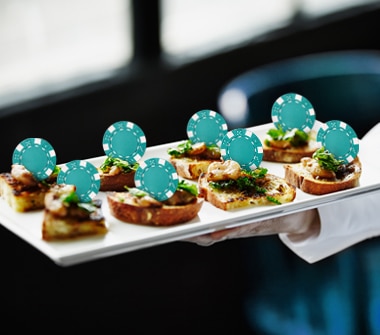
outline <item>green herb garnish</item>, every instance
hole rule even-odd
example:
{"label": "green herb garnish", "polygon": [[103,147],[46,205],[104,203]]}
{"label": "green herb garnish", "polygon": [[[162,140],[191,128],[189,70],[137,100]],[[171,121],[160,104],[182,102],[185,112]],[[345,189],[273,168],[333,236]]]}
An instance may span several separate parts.
{"label": "green herb garnish", "polygon": [[[309,140],[309,134],[301,130],[295,128],[291,130],[287,131],[285,131],[281,128],[271,128],[273,129],[269,129],[267,133],[273,140],[278,141],[288,141],[293,147],[297,147],[302,146],[307,144]],[[268,146],[269,146],[271,141],[267,140],[265,141]]]}
{"label": "green herb garnish", "polygon": [[118,167],[123,171],[121,172],[128,173],[134,171],[136,171],[139,166],[140,165],[136,162],[131,164],[126,161],[119,158],[109,157],[108,156],[100,167],[101,170],[106,173],[114,166]]}
{"label": "green herb garnish", "polygon": [[192,142],[189,140],[187,140],[182,143],[178,144],[179,145],[175,148],[169,148],[167,151],[167,152],[170,156],[179,157],[184,155],[190,151],[192,150]]}
{"label": "green herb garnish", "polygon": [[[179,144],[178,144],[176,148],[169,148],[167,151],[168,154],[173,157],[177,157],[191,156],[194,148],[194,143],[191,142],[191,140],[187,140],[183,142]],[[218,145],[214,144],[209,144],[211,145],[206,145],[206,150],[199,155],[203,156],[205,155],[210,158],[214,157],[215,158],[219,158],[220,156],[220,149]]]}
{"label": "green herb garnish", "polygon": [[[211,187],[217,190],[229,190],[233,191],[235,190],[249,194],[264,194],[268,191],[266,189],[258,185],[257,180],[262,178],[266,175],[268,170],[265,168],[258,168],[254,170],[243,170],[243,175],[235,180],[229,180],[213,182],[209,182]],[[278,200],[271,196],[266,196],[267,200],[275,204],[282,204]]]}
{"label": "green herb garnish", "polygon": [[53,169],[52,175],[58,175],[61,170],[61,169],[57,164],[54,168],[54,171]]}
{"label": "green herb garnish", "polygon": [[177,189],[181,189],[186,191],[195,196],[199,195],[198,194],[198,189],[196,185],[195,184],[191,184],[183,180],[180,180],[178,184]]}
{"label": "green herb garnish", "polygon": [[74,191],[68,194],[61,199],[64,204],[66,204],[66,206],[75,205],[80,208],[86,211],[87,212],[91,213],[95,211],[96,211],[97,207],[95,205],[92,201],[88,202],[81,202],[79,197],[77,193]]}
{"label": "green herb garnish", "polygon": [[50,187],[52,186],[59,173],[61,169],[60,167],[56,165],[54,168],[54,169],[50,176],[49,176],[45,179],[40,181],[41,184],[49,188]]}
{"label": "green herb garnish", "polygon": [[63,196],[62,201],[63,202],[69,205],[72,204],[78,204],[80,201],[78,194],[74,191],[72,192],[71,192],[67,195]]}
{"label": "green herb garnish", "polygon": [[267,191],[263,188],[257,184],[257,179],[263,178],[267,172],[267,168],[258,168],[254,170],[244,170],[243,175],[236,179],[232,179],[219,181],[214,181],[210,182],[210,186],[215,189],[222,190],[230,189],[239,191],[244,192],[253,193],[251,192],[258,193],[264,193]]}
{"label": "green herb garnish", "polygon": [[[195,184],[191,184],[183,180],[179,181],[179,182],[176,190],[180,189],[184,190],[195,196],[199,195],[198,194],[198,190],[196,185]],[[137,197],[143,197],[148,195],[148,193],[144,191],[137,188],[130,188],[126,186],[125,185],[125,189],[133,195]]]}
{"label": "green herb garnish", "polygon": [[275,197],[270,196],[266,196],[267,200],[268,200],[273,203],[279,205],[281,205],[281,202],[274,198]]}
{"label": "green herb garnish", "polygon": [[313,154],[312,158],[314,158],[323,169],[328,170],[335,172],[337,172],[339,167],[343,164],[344,164],[344,160],[337,160],[334,155],[323,147],[322,147],[317,150]]}

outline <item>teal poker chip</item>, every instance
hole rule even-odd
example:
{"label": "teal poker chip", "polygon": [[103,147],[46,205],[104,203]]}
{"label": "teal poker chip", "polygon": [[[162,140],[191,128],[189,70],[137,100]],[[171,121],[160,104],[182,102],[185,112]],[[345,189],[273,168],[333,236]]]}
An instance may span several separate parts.
{"label": "teal poker chip", "polygon": [[55,168],[56,164],[56,154],[53,148],[49,142],[41,138],[27,138],[18,144],[13,153],[12,161],[14,165],[15,164],[23,165],[28,171],[30,171],[37,180],[43,180],[49,177],[53,172]]}
{"label": "teal poker chip", "polygon": [[227,124],[224,118],[218,113],[214,111],[210,110],[201,110],[193,115],[189,120],[187,126],[187,134],[189,139],[194,143],[198,143],[203,142],[207,145],[220,145],[221,142],[228,130]]}
{"label": "teal poker chip", "polygon": [[146,138],[144,133],[140,127],[132,122],[126,121],[119,121],[108,127],[103,136],[103,148],[105,153],[108,157],[119,158],[128,162],[129,163],[134,163],[140,160],[146,151]]}
{"label": "teal poker chip", "polygon": [[158,201],[164,201],[171,197],[177,189],[178,183],[179,182],[177,172],[171,163],[164,159],[156,158],[151,158],[141,162],[137,170],[134,178],[136,187],[146,192]]}
{"label": "teal poker chip", "polygon": [[305,132],[309,132],[313,128],[316,118],[315,111],[309,100],[299,94],[289,93],[284,95],[283,95],[276,100],[272,107],[272,120],[277,129],[282,129],[285,131],[291,130],[295,128],[301,130]]}
{"label": "teal poker chip", "polygon": [[322,125],[317,134],[317,138],[316,139],[319,144],[334,155],[336,159],[345,161],[347,163],[351,162],[356,158],[359,151],[359,140],[355,132],[352,127],[344,122],[336,120],[331,120]]}
{"label": "teal poker chip", "polygon": [[262,144],[260,140],[257,135],[250,131],[246,129],[241,128],[237,128],[227,133],[222,141],[221,148],[221,154],[224,160],[233,160],[239,163],[242,169],[248,170],[252,170],[260,166],[263,156],[263,149]]}
{"label": "teal poker chip", "polygon": [[74,160],[61,166],[60,171],[57,177],[57,183],[60,184],[76,185],[76,192],[79,198],[83,202],[88,202],[96,196],[99,191],[100,187],[100,176],[96,167],[92,164],[86,161],[82,160]]}

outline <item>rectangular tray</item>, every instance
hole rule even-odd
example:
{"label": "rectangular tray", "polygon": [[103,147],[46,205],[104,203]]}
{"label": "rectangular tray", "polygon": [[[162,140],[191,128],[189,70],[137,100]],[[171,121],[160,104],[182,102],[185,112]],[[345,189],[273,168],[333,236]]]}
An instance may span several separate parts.
{"label": "rectangular tray", "polygon": [[[197,218],[187,223],[169,227],[151,227],[121,222],[110,215],[105,193],[101,192],[96,196],[103,200],[102,209],[110,231],[105,236],[99,237],[87,237],[69,241],[51,242],[43,241],[41,237],[41,228],[43,216],[43,211],[39,211],[27,213],[16,213],[0,198],[0,223],[9,230],[49,257],[52,261],[61,266],[68,266],[110,256],[180,240],[194,236],[241,225],[296,212],[359,196],[380,190],[380,174],[371,166],[362,160],[363,171],[360,180],[360,186],[351,189],[320,196],[314,196],[298,190],[296,198],[292,203],[277,205],[245,208],[231,211],[223,211],[205,202]],[[176,145],[182,141],[170,143],[147,148],[143,159],[158,157],[168,159],[167,149]],[[284,175],[282,163],[272,163],[263,161],[261,166],[268,168],[268,172],[280,176]],[[271,124],[248,128],[261,138],[264,137]],[[86,159],[97,167],[104,162],[105,156]]]}

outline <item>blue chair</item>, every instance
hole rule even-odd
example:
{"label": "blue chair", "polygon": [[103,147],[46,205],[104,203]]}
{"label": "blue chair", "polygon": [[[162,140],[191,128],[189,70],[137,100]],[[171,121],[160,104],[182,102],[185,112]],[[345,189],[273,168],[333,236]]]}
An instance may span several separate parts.
{"label": "blue chair", "polygon": [[324,122],[335,119],[344,121],[352,126],[360,138],[371,127],[380,121],[380,52],[367,50],[355,51],[338,51],[307,55],[280,61],[256,68],[242,74],[233,79],[223,87],[218,98],[218,105],[219,111],[224,117],[231,128],[251,126],[271,122],[271,109],[273,104],[278,97],[286,93],[298,93],[307,98],[312,104],[316,112],[317,119]]}

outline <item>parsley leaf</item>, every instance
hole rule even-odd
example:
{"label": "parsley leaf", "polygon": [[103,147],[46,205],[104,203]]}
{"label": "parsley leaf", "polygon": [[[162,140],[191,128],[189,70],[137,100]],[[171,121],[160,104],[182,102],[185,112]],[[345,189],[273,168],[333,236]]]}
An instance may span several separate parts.
{"label": "parsley leaf", "polygon": [[345,163],[344,162],[343,160],[337,160],[334,155],[323,147],[322,147],[317,150],[313,154],[312,158],[314,158],[323,169],[329,170],[335,172],[339,171],[338,170],[339,166],[340,166]]}
{"label": "parsley leaf", "polygon": [[137,162],[131,164],[126,161],[119,158],[109,157],[108,156],[100,167],[100,169],[104,172],[108,172],[111,168],[112,166],[116,166],[120,168],[124,173],[127,173],[132,171],[136,171],[139,165]]}
{"label": "parsley leaf", "polygon": [[78,204],[80,201],[79,197],[75,191],[71,192],[62,199],[63,202],[69,205],[70,204]]}
{"label": "parsley leaf", "polygon": [[[268,130],[267,134],[275,141],[289,141],[292,146],[297,147],[301,146],[306,145],[309,139],[309,135],[305,132],[296,128],[293,129],[288,131],[285,131],[281,128],[273,128]],[[266,144],[270,143],[266,140]]]}
{"label": "parsley leaf", "polygon": [[[196,196],[198,195],[198,189],[196,184],[191,184],[183,180],[182,180],[178,182],[177,190],[180,189],[181,189],[188,192],[193,195]],[[148,195],[148,193],[140,189],[136,188],[130,188],[126,186],[125,185],[125,189],[133,195],[137,197],[143,197],[147,195]]]}
{"label": "parsley leaf", "polygon": [[[206,159],[220,159],[220,150],[219,146],[215,144],[211,144],[207,145],[202,142],[194,144],[191,140],[187,140],[179,144],[178,144],[176,148],[170,148],[166,151],[170,156],[178,158],[181,157],[185,157],[198,156],[202,157]],[[200,144],[204,144],[206,148],[203,151],[199,152],[197,146]],[[198,153],[194,153],[194,151],[197,152]]]}
{"label": "parsley leaf", "polygon": [[222,190],[237,190],[242,192],[255,193],[266,193],[266,190],[257,184],[257,179],[263,178],[266,174],[268,170],[265,168],[258,168],[254,170],[244,170],[242,176],[236,179],[231,179],[219,181],[214,181],[210,182],[210,186],[215,189]]}
{"label": "parsley leaf", "polygon": [[180,180],[178,184],[177,189],[181,189],[186,191],[195,196],[199,195],[198,194],[198,189],[196,185],[195,184],[191,184],[183,180]]}
{"label": "parsley leaf", "polygon": [[184,155],[188,152],[192,150],[192,142],[189,140],[188,140],[181,143],[175,148],[169,148],[167,151],[167,152],[170,156],[179,157]]}
{"label": "parsley leaf", "polygon": [[79,197],[77,193],[75,191],[71,192],[62,198],[62,202],[68,207],[71,205],[75,205],[80,208],[90,213],[95,212],[97,208],[95,205],[92,201],[88,202],[81,202]]}

